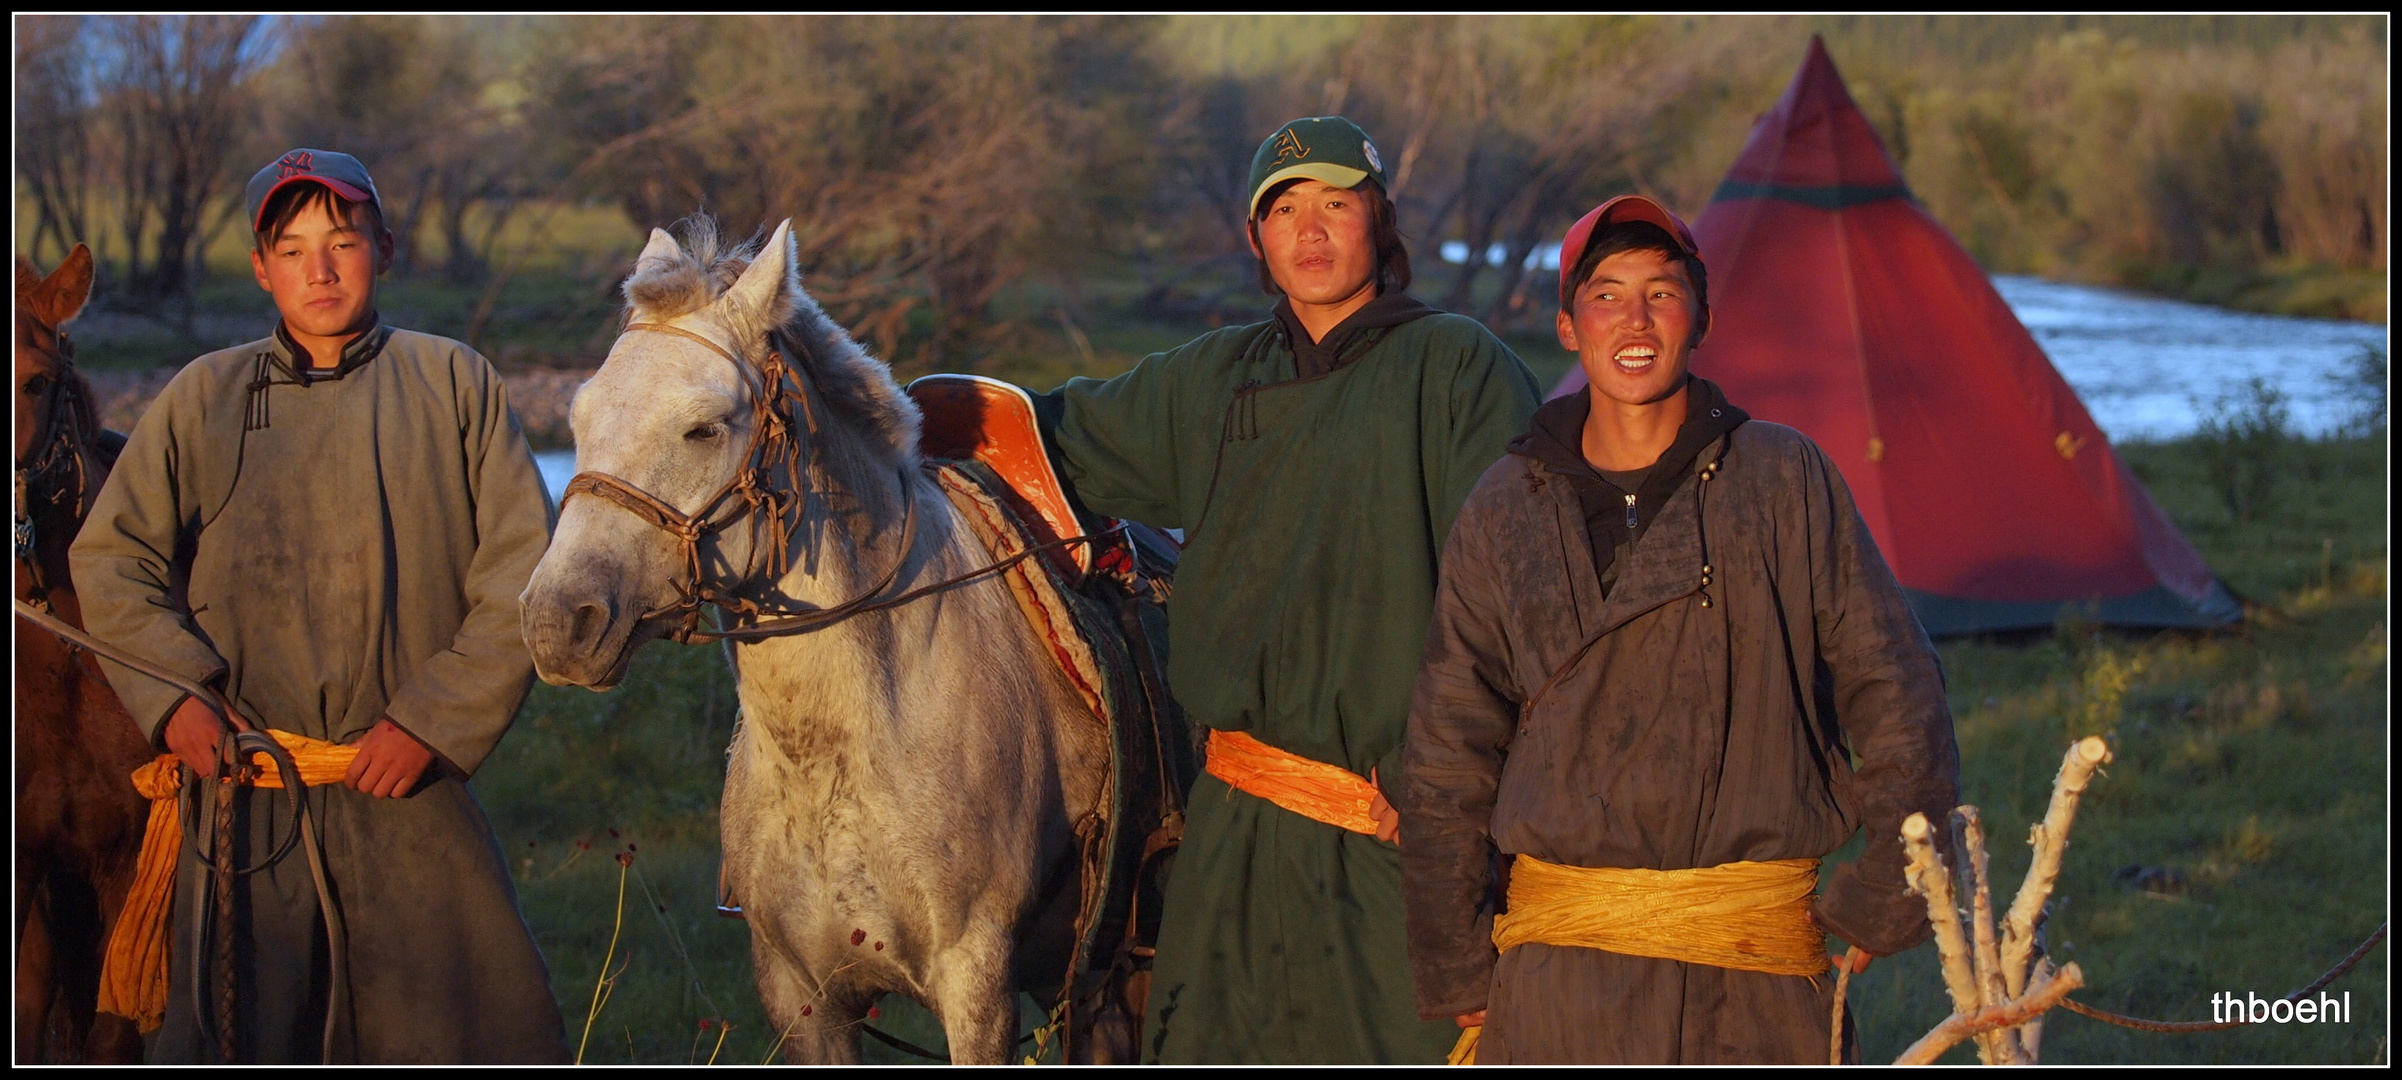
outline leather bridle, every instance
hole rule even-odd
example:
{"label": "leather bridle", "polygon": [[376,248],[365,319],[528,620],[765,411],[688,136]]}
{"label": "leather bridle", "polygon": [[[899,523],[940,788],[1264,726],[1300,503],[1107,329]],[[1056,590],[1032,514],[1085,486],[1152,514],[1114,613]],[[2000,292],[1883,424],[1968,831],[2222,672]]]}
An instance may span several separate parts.
{"label": "leather bridle", "polygon": [[[667,636],[680,642],[694,640],[702,606],[711,603],[746,621],[764,617],[807,618],[819,624],[848,615],[892,586],[915,541],[916,506],[905,471],[901,477],[904,522],[900,555],[878,583],[859,597],[833,608],[773,609],[737,592],[756,578],[763,547],[770,579],[780,579],[790,566],[790,541],[806,514],[811,494],[804,454],[820,435],[807,368],[790,363],[771,337],[764,345],[762,358],[755,364],[706,336],[664,322],[629,323],[621,334],[639,331],[670,334],[699,344],[732,362],[751,391],[752,432],[741,469],[689,515],[620,477],[594,470],[577,472],[562,492],[561,507],[577,495],[598,495],[675,538],[685,564],[680,578],[670,579],[677,598],[640,616],[637,623],[673,617],[677,628]],[[722,584],[711,581],[700,550],[703,540],[747,519],[752,531],[750,565],[736,582]],[[805,432],[793,432],[790,416],[797,410]]]}
{"label": "leather bridle", "polygon": [[91,407],[73,363],[74,345],[64,330],[48,327],[55,340],[54,348],[40,349],[52,362],[41,376],[50,380],[38,421],[44,440],[32,449],[32,460],[17,462],[12,485],[12,540],[15,559],[29,571],[34,604],[45,605],[49,585],[36,552],[35,518],[43,501],[53,507],[66,506],[80,518],[91,489],[89,446],[95,434]]}
{"label": "leather bridle", "polygon": [[[628,324],[621,333],[662,332],[696,342],[732,362],[753,391],[753,432],[743,468],[689,515],[623,479],[600,471],[577,472],[562,492],[561,506],[579,493],[600,496],[675,538],[683,554],[684,580],[670,581],[678,598],[639,616],[637,624],[669,616],[678,622],[669,639],[687,643],[761,639],[815,630],[861,614],[896,606],[1008,568],[1040,552],[1122,534],[1123,522],[1094,533],[1034,544],[987,565],[898,595],[888,595],[914,546],[917,515],[915,488],[904,465],[898,478],[905,514],[898,555],[875,585],[839,606],[772,609],[736,592],[757,578],[762,529],[766,532],[767,571],[779,580],[790,566],[789,540],[804,518],[811,493],[802,452],[817,440],[819,430],[806,367],[788,361],[776,338],[794,346],[804,362],[810,359],[801,343],[788,335],[771,335],[756,366],[707,337],[668,324],[644,322]],[[710,582],[700,552],[701,541],[747,517],[753,531],[751,566],[731,585]],[[714,603],[748,625],[700,631],[700,609]],[[792,431],[787,403],[798,409],[807,442]],[[772,474],[781,470],[789,487],[777,487]],[[626,649],[639,639],[629,634]]]}

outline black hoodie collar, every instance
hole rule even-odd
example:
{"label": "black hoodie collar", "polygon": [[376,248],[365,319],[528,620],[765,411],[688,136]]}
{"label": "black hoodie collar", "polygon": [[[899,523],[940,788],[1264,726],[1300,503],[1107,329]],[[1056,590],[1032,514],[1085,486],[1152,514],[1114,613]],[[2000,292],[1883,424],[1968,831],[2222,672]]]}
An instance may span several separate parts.
{"label": "black hoodie collar", "polygon": [[375,359],[387,343],[392,331],[388,325],[381,323],[379,316],[374,326],[345,345],[339,363],[330,371],[313,367],[312,356],[290,336],[284,324],[279,320],[273,332],[272,339],[277,360],[296,383],[306,386],[318,381],[338,380]]}
{"label": "black hoodie collar", "polygon": [[1297,360],[1298,378],[1312,378],[1326,374],[1355,359],[1360,350],[1352,348],[1366,337],[1365,330],[1397,326],[1439,312],[1404,293],[1383,294],[1370,301],[1327,332],[1323,339],[1313,342],[1293,311],[1289,298],[1279,299],[1273,315]]}
{"label": "black hoodie collar", "polygon": [[[1664,500],[1668,492],[1689,473],[1699,452],[1749,419],[1748,413],[1728,402],[1720,388],[1708,380],[1689,375],[1687,415],[1671,445],[1647,471],[1637,498],[1647,506]],[[1591,407],[1589,386],[1574,394],[1545,403],[1535,413],[1529,430],[1509,443],[1508,452],[1539,462],[1562,475],[1588,475],[1609,484],[1586,460],[1581,451],[1582,429]]]}

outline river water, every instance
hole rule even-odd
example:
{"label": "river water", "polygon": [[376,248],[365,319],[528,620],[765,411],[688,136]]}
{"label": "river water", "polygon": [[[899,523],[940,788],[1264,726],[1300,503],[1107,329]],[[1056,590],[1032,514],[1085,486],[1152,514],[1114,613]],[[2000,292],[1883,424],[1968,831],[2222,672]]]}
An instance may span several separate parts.
{"label": "river water", "polygon": [[[2171,438],[2190,433],[2217,403],[2244,392],[2250,379],[2257,376],[2284,394],[2293,428],[2301,433],[2324,436],[2378,402],[2352,374],[2364,349],[2387,350],[2388,328],[2376,324],[2255,314],[2030,277],[1996,276],[1993,283],[2113,441]],[[573,473],[572,451],[548,451],[535,455],[554,497]]]}
{"label": "river water", "polygon": [[2098,425],[2115,441],[2168,438],[2186,434],[2223,398],[2244,393],[2249,379],[2258,377],[2284,394],[2294,429],[2309,436],[2330,434],[2377,401],[2352,374],[2364,349],[2387,349],[2388,328],[2377,324],[2256,314],[2028,277],[1996,276],[1994,284],[2086,405]]}

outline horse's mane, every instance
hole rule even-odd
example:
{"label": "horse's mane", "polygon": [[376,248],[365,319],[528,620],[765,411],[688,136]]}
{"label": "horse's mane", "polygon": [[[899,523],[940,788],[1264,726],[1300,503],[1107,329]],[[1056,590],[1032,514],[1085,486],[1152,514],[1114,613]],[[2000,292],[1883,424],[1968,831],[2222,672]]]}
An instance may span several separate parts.
{"label": "horse's mane", "polygon": [[[914,403],[895,384],[888,369],[870,356],[801,288],[797,264],[788,261],[785,284],[776,300],[758,312],[736,310],[740,305],[721,305],[712,313],[747,350],[763,340],[772,341],[797,365],[801,365],[832,412],[855,422],[879,456],[889,463],[915,466],[920,418]],[[762,240],[758,235],[730,245],[720,235],[716,221],[704,214],[693,214],[669,227],[679,249],[675,257],[643,257],[623,285],[630,321],[664,321],[712,307],[756,259]]]}

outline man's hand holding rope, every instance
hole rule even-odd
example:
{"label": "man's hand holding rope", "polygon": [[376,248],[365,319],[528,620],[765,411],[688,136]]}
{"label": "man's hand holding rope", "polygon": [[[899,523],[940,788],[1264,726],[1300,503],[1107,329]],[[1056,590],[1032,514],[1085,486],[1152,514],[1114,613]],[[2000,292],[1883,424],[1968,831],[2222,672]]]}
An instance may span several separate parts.
{"label": "man's hand holding rope", "polygon": [[214,709],[197,697],[186,696],[173,710],[164,734],[167,749],[176,755],[199,777],[215,777],[219,771],[219,748],[229,725]]}
{"label": "man's hand holding rope", "polygon": [[[381,719],[354,744],[359,752],[347,770],[344,783],[356,791],[378,798],[404,797],[414,789],[434,762],[435,753],[388,717]],[[172,713],[164,736],[167,747],[199,776],[215,776],[218,771],[218,748],[229,725],[208,704],[189,696]]]}

